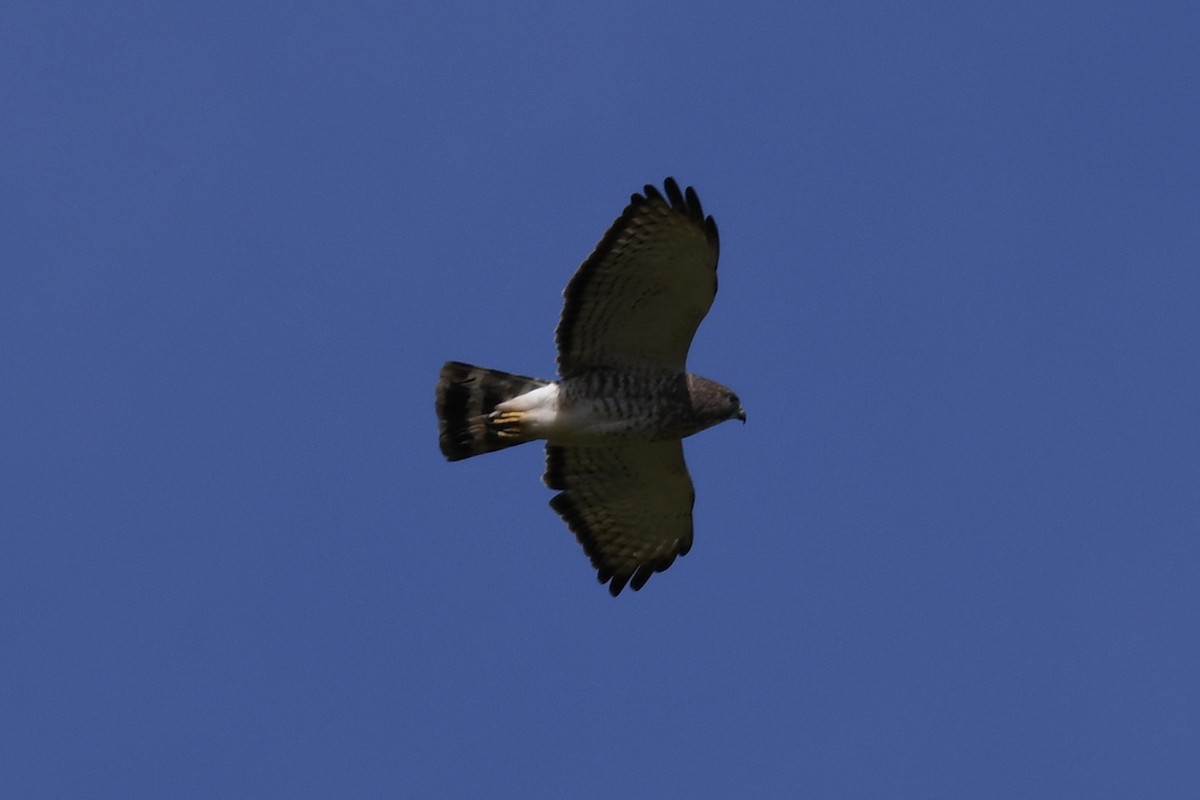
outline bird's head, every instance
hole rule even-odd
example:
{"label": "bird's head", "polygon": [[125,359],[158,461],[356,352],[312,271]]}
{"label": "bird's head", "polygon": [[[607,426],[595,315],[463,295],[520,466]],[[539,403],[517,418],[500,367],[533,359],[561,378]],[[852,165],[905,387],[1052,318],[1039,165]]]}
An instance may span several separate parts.
{"label": "bird's head", "polygon": [[689,391],[694,411],[703,429],[727,420],[736,419],[746,422],[746,412],[738,396],[728,388],[707,379],[696,376],[689,376]]}
{"label": "bird's head", "polygon": [[725,419],[739,419],[744,425],[747,419],[745,410],[736,394],[728,390],[725,400],[726,415]]}

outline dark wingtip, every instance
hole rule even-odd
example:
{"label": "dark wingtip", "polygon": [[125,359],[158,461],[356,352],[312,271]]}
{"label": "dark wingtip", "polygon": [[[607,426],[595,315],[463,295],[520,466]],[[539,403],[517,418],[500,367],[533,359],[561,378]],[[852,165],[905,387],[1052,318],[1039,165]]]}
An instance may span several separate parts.
{"label": "dark wingtip", "polygon": [[630,584],[631,588],[635,591],[640,590],[649,579],[655,570],[650,564],[642,564],[637,569],[633,575]]}
{"label": "dark wingtip", "polygon": [[[664,188],[668,199],[673,209],[689,212],[683,195],[677,183],[672,177],[667,177],[664,182]],[[688,187],[688,191],[693,193],[691,187]]]}
{"label": "dark wingtip", "polygon": [[[702,227],[708,240],[719,250],[719,235],[716,223],[712,216],[705,216],[698,194],[692,186],[688,186],[681,191],[678,182],[671,176],[664,178],[664,189],[667,200],[672,209],[682,212],[697,224]],[[646,185],[645,190],[646,199],[662,199],[662,195],[653,185]]]}
{"label": "dark wingtip", "polygon": [[693,218],[699,221],[704,221],[704,216],[703,209],[697,194],[692,186],[688,186],[686,190],[685,198],[687,206]]}

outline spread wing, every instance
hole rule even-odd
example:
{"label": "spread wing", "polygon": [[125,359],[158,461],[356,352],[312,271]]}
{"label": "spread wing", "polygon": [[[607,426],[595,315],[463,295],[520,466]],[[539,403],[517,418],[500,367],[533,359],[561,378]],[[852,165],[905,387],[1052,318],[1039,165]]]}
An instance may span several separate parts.
{"label": "spread wing", "polygon": [[590,368],[607,367],[628,368],[638,363],[682,373],[694,333],[713,302],[717,290],[718,234],[713,218],[704,216],[699,199],[691,186],[682,193],[673,178],[665,179],[665,198],[654,186],[646,185],[643,195],[637,193],[566,286],[564,308],[556,333],[559,369],[564,377]]}
{"label": "spread wing", "polygon": [[665,441],[629,441],[593,447],[547,446],[547,464],[544,481],[550,488],[561,490],[549,503],[563,517],[590,558],[602,584],[610,581],[609,592],[616,597],[627,583],[638,591],[654,572],[661,572],[690,550],[693,535],[692,518],[694,491],[684,460],[681,440]]}

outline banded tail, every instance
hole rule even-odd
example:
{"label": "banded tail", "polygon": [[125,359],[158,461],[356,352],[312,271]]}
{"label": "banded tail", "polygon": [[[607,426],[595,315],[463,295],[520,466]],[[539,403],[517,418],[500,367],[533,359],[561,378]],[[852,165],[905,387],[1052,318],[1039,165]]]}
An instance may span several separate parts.
{"label": "banded tail", "polygon": [[491,422],[490,416],[498,404],[538,388],[548,385],[548,381],[452,361],[445,363],[441,371],[436,393],[436,408],[439,424],[439,445],[444,456],[451,462],[523,443],[529,439],[512,436],[503,436]]}

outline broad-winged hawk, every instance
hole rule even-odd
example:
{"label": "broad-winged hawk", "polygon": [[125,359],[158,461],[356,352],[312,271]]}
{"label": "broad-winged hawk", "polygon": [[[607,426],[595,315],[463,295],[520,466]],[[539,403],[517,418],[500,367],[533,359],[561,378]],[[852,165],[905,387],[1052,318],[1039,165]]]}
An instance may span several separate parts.
{"label": "broad-winged hawk", "polygon": [[682,439],[728,419],[746,420],[739,398],[726,387],[686,371],[686,358],[694,333],[713,302],[717,290],[718,232],[713,218],[704,216],[699,199],[691,186],[682,192],[673,178],[666,178],[663,194],[650,184],[636,194],[568,284],[557,334],[559,381],[549,381],[449,361],[443,366],[436,394],[440,449],[451,462],[541,438],[547,441],[545,485],[560,491],[549,503],[564,518],[614,597],[627,585],[639,590],[654,572],[662,572],[692,547],[694,491],[683,456]]}

